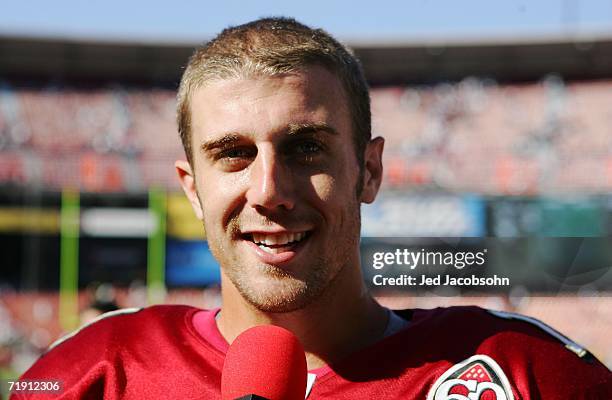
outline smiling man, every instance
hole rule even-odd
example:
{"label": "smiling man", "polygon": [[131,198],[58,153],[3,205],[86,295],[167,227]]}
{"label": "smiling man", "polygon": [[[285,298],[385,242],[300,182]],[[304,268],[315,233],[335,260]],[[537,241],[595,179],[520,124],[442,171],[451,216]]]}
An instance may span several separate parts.
{"label": "smiling man", "polygon": [[383,399],[479,400],[612,398],[610,372],[584,349],[544,325],[525,317],[468,307],[428,310],[391,311],[379,305],[369,294],[362,279],[359,252],[360,204],[374,201],[381,183],[383,138],[371,138],[369,93],[360,65],[350,52],[326,33],[283,18],[266,18],[228,29],[194,53],[183,76],[178,97],[178,124],[187,159],[175,162],[181,184],[198,218],[203,221],[211,250],[221,265],[222,310],[201,310],[184,306],[157,306],[129,313],[116,313],[89,326],[55,346],[24,375],[24,379],[62,381],[62,389],[51,398],[146,398],[220,399],[221,371],[228,346],[240,333],[255,325],[274,324],[292,331],[303,344],[311,379],[307,399]]}
{"label": "smiling man", "polygon": [[318,367],[379,338],[383,333],[387,318],[386,311],[367,295],[361,274],[359,259],[360,202],[373,202],[381,182],[383,139],[368,140],[358,157],[352,126],[350,106],[341,83],[331,71],[319,65],[298,66],[270,76],[255,70],[247,74],[239,69],[221,78],[213,78],[188,95],[190,118],[189,128],[182,126],[184,140],[191,145],[191,163],[180,161],[176,163],[183,187],[198,217],[204,221],[210,248],[221,264],[223,309],[218,318],[218,326],[229,342],[248,327],[267,323],[279,324],[299,334],[305,346],[313,350],[308,353],[309,367]]}

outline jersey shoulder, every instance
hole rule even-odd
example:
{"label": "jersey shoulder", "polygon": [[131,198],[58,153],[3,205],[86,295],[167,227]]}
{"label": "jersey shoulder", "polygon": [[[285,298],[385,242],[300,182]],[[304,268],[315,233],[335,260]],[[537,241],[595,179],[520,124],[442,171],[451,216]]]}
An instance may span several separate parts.
{"label": "jersey shoulder", "polygon": [[[137,309],[121,310],[103,315],[96,320],[59,340],[28,369],[20,379],[35,379],[56,380],[62,382],[62,393],[68,398],[103,398],[107,399],[138,398],[147,391],[152,398],[163,398],[169,387],[175,383],[173,374],[164,375],[152,383],[151,376],[159,373],[164,368],[183,371],[182,379],[186,382],[198,375],[189,367],[196,364],[201,372],[202,366],[199,362],[198,343],[188,326],[188,321],[199,309],[187,306],[164,305]],[[194,385],[176,385],[176,398],[193,398]],[[206,370],[212,374],[215,370],[211,367]]]}
{"label": "jersey shoulder", "polygon": [[612,376],[611,372],[586,349],[538,319],[515,313],[488,310],[477,307],[469,306],[413,311],[411,323],[415,326],[421,325],[421,330],[430,332],[430,339],[436,343],[437,359],[444,359],[448,364],[441,369],[444,374],[437,379],[434,388],[451,379],[469,379],[467,370],[482,368],[489,371],[491,376],[496,376],[507,380],[506,388],[512,388],[521,398],[570,398],[575,399],[612,398]]}
{"label": "jersey shoulder", "polygon": [[[140,312],[144,308],[124,308],[104,313],[91,321],[83,325],[71,332],[64,335],[51,344],[45,353],[47,353],[63,343],[68,341],[87,329],[91,329],[108,328],[109,326],[105,322],[111,320],[114,322],[113,317],[128,315]],[[103,324],[102,321],[105,321]]]}
{"label": "jersey shoulder", "polygon": [[[169,341],[169,334],[176,336],[182,323],[188,315],[197,311],[198,309],[186,306],[154,306],[140,309],[135,308],[118,310],[104,314],[87,324],[57,340],[49,348],[22,377],[32,379],[53,376],[64,376],[79,371],[83,373],[96,366],[118,358],[118,354],[124,354],[153,346],[160,346]],[[65,365],[70,365],[71,369],[66,369]]]}
{"label": "jersey shoulder", "polygon": [[437,330],[445,333],[452,332],[457,335],[461,335],[460,331],[466,333],[473,339],[482,341],[499,339],[520,338],[524,344],[540,341],[544,341],[557,344],[575,356],[587,360],[593,357],[585,347],[577,343],[539,319],[521,314],[504,311],[490,310],[474,306],[455,306],[425,310],[420,309],[400,311],[400,315],[406,315],[415,322],[440,325],[445,328]]}
{"label": "jersey shoulder", "polygon": [[489,314],[502,320],[518,322],[523,323],[530,328],[528,329],[542,333],[551,338],[553,338],[563,345],[565,348],[573,353],[578,357],[587,359],[592,356],[585,347],[575,342],[566,336],[540,320],[536,318],[517,313],[493,310],[486,310]]}
{"label": "jersey shoulder", "polygon": [[107,339],[114,342],[138,341],[157,328],[171,325],[175,326],[180,323],[186,314],[194,312],[198,310],[190,306],[167,305],[159,305],[143,308],[127,308],[109,312],[101,315],[92,321],[61,337],[50,346],[47,353],[63,345],[83,341],[92,341],[98,345],[104,344]]}

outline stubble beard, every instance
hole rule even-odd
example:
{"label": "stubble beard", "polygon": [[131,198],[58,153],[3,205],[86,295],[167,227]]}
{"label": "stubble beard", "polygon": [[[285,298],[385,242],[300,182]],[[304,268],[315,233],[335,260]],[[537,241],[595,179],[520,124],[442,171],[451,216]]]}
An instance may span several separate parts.
{"label": "stubble beard", "polygon": [[340,221],[340,235],[333,236],[327,239],[334,239],[334,244],[328,243],[326,249],[312,256],[311,260],[300,269],[295,275],[277,266],[262,263],[254,265],[243,264],[236,255],[230,257],[226,256],[233,253],[215,241],[209,242],[211,251],[220,264],[224,274],[233,285],[245,301],[258,310],[269,313],[286,313],[296,311],[306,307],[324,294],[342,274],[344,268],[358,268],[358,265],[348,265],[354,258],[352,253],[359,242],[360,219],[359,202],[355,199],[354,203],[347,207],[350,211],[345,214],[344,220]]}
{"label": "stubble beard", "polygon": [[272,265],[262,264],[255,266],[263,282],[256,282],[247,274],[241,273],[234,268],[224,270],[226,274],[241,295],[247,302],[260,311],[271,313],[285,313],[294,311],[304,308],[320,295],[325,290],[327,273],[324,261],[319,258],[308,265],[307,277],[299,278],[278,267]]}

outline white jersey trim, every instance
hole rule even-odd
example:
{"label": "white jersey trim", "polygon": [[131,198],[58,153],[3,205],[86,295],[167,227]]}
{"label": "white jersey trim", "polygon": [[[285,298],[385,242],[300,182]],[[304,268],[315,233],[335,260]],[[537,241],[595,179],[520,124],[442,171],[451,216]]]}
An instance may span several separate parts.
{"label": "white jersey trim", "polygon": [[131,314],[142,310],[142,308],[124,308],[122,309],[116,310],[104,313],[94,319],[86,324],[67,334],[58,339],[50,345],[46,352],[48,352],[62,343],[75,336],[84,329],[88,327],[101,320],[115,316],[120,315],[127,314]]}
{"label": "white jersey trim", "polygon": [[536,326],[563,343],[567,349],[571,351],[580,357],[584,357],[588,352],[585,347],[578,344],[538,319],[516,313],[502,311],[486,310],[490,313],[498,317],[505,319],[510,319],[524,321]]}
{"label": "white jersey trim", "polygon": [[305,395],[305,399],[308,398],[309,395],[313,387],[315,381],[317,377],[317,375],[309,372],[307,375],[307,386]]}

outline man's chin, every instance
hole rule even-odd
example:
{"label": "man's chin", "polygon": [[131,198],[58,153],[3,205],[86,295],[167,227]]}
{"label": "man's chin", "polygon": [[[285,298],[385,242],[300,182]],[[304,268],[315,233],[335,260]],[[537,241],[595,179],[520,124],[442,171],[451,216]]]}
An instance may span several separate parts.
{"label": "man's chin", "polygon": [[321,263],[312,263],[308,265],[292,264],[290,268],[254,262],[256,263],[235,263],[234,266],[240,265],[240,267],[224,270],[225,275],[243,299],[257,310],[270,313],[287,313],[303,309],[319,298],[331,281]]}
{"label": "man's chin", "polygon": [[277,301],[263,301],[252,299],[245,298],[254,308],[261,312],[271,314],[273,313],[278,314],[290,313],[304,309],[307,305],[307,302],[299,302]]}
{"label": "man's chin", "polygon": [[273,278],[264,283],[253,284],[253,282],[235,283],[237,290],[248,303],[259,311],[270,313],[286,313],[296,311],[306,307],[319,295],[318,291],[313,292],[312,288],[305,283],[289,277],[284,276]]}

